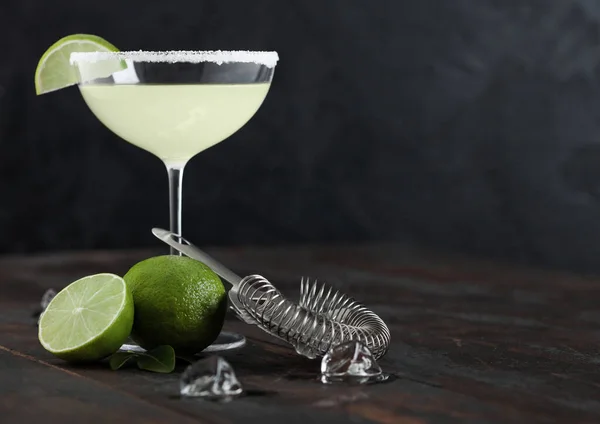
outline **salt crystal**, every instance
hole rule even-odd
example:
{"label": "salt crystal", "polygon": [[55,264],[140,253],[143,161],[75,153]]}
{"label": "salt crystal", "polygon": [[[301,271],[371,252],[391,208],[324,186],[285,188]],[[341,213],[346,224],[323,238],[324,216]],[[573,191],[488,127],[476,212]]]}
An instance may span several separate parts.
{"label": "salt crystal", "polygon": [[77,63],[95,63],[99,61],[112,60],[129,60],[137,62],[191,63],[211,62],[220,65],[224,63],[254,63],[272,68],[276,66],[279,58],[277,52],[271,51],[223,51],[219,50],[213,51],[143,51],[106,52],[72,52],[70,58],[70,63],[73,65]]}

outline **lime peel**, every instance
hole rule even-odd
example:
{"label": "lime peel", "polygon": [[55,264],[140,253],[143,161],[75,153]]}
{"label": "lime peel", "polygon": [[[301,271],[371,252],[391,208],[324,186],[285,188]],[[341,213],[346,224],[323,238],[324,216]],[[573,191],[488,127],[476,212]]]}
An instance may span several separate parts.
{"label": "lime peel", "polygon": [[37,95],[47,94],[82,82],[82,74],[86,75],[85,80],[106,77],[127,67],[126,63],[120,60],[104,62],[95,66],[79,67],[70,63],[70,54],[76,52],[115,52],[119,51],[114,45],[100,37],[89,34],[74,34],[62,38],[50,46],[42,56],[38,63],[35,74],[35,87]]}
{"label": "lime peel", "polygon": [[185,256],[166,255],[149,258],[135,264],[123,277],[132,293],[135,307],[135,317],[131,338],[147,351],[162,345],[170,345],[177,355],[196,354],[214,342],[222,329],[227,309],[227,293],[220,278],[205,264]]}
{"label": "lime peel", "polygon": [[41,344],[47,351],[62,359],[73,362],[87,362],[101,359],[117,351],[130,334],[134,315],[133,298],[124,280],[115,274],[103,273],[84,277],[68,285],[55,296],[41,316],[39,324],[38,337]]}

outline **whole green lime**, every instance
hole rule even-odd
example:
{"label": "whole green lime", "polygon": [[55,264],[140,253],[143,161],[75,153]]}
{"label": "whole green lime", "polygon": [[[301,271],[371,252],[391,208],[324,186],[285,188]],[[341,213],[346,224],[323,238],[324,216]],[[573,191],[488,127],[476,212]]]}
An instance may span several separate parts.
{"label": "whole green lime", "polygon": [[178,353],[198,353],[215,341],[223,326],[227,307],[226,291],[219,277],[205,264],[184,256],[166,255],[149,258],[134,265],[123,278],[131,291],[133,297],[135,312],[131,338],[144,348],[149,349],[162,345],[170,345]]}

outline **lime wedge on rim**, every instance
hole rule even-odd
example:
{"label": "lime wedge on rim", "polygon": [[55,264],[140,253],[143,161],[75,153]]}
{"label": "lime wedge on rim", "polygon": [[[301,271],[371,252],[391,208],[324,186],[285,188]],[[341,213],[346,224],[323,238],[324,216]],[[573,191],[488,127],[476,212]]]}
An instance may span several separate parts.
{"label": "lime wedge on rim", "polygon": [[[64,37],[52,45],[42,56],[37,66],[35,74],[35,87],[37,96],[71,86],[80,83],[78,68],[70,63],[70,55],[74,52],[114,52],[119,51],[115,46],[102,38],[94,35],[86,34],[75,34]],[[107,77],[114,73],[126,68],[126,63],[120,61],[106,61],[97,65],[96,68],[97,77]]]}
{"label": "lime wedge on rim", "polygon": [[41,316],[39,324],[38,337],[41,344],[47,351],[60,358],[72,362],[88,362],[101,359],[117,351],[126,340],[132,329],[134,314],[133,297],[124,280],[119,276],[107,273],[84,277],[68,285],[55,296]]}

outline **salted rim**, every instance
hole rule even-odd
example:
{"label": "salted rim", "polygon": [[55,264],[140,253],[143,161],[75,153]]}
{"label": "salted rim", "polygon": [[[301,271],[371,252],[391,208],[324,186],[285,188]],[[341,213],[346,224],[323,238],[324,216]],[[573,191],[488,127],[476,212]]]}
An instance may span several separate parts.
{"label": "salted rim", "polygon": [[273,51],[225,51],[218,50],[214,51],[130,51],[108,52],[73,52],[70,56],[70,62],[72,66],[78,63],[93,63],[105,60],[128,60],[136,62],[191,63],[212,62],[220,65],[224,63],[236,62],[241,63],[254,63],[264,65],[270,68],[275,67],[279,58],[277,52]]}

